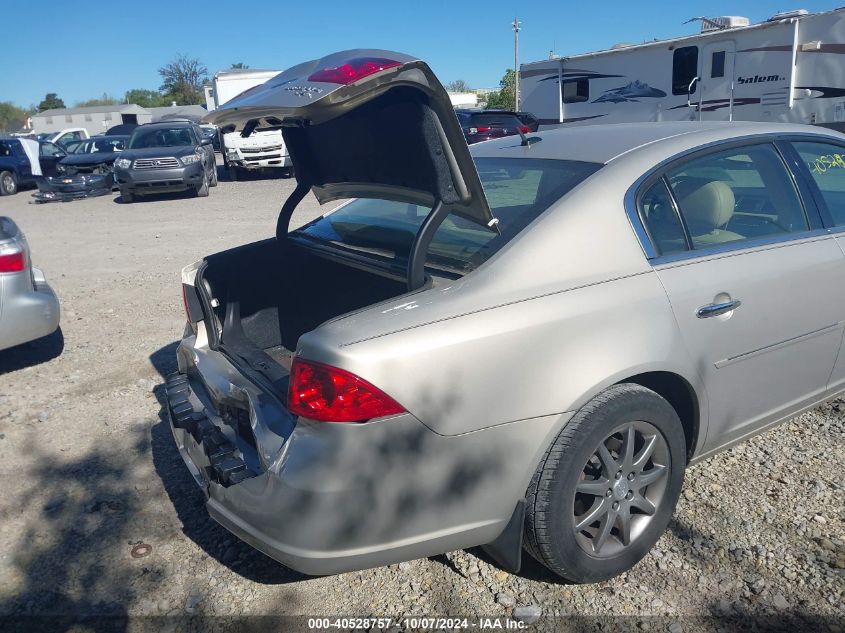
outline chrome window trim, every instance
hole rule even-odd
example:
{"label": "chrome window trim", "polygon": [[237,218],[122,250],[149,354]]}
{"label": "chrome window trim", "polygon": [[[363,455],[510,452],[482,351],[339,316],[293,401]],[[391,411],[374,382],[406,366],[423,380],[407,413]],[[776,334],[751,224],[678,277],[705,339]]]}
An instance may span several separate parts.
{"label": "chrome window trim", "polygon": [[[822,216],[822,227],[812,228],[811,210],[818,214],[822,213],[814,199],[809,201],[804,199],[806,191],[801,185],[805,178],[804,174],[794,174],[796,167],[777,145],[778,141],[790,142],[794,141],[827,142],[840,145],[845,149],[845,141],[825,134],[807,133],[785,133],[749,135],[728,139],[722,139],[688,149],[662,161],[641,175],[626,191],[623,203],[627,217],[637,237],[646,259],[655,265],[676,261],[699,258],[789,241],[794,241],[827,234],[845,232],[845,225],[831,228],[827,219]],[[651,239],[640,215],[639,204],[640,195],[658,179],[662,178],[668,170],[676,164],[701,156],[737,147],[756,144],[773,144],[784,161],[784,165],[791,177],[811,226],[810,230],[764,238],[725,243],[704,249],[694,250],[662,256]]]}
{"label": "chrome window trim", "polygon": [[822,228],[796,233],[786,233],[773,236],[725,243],[704,249],[675,253],[654,258],[649,262],[655,267],[668,267],[667,264],[675,264],[692,260],[705,260],[716,259],[728,256],[745,254],[743,252],[755,252],[782,247],[790,243],[818,241],[832,237],[828,229]]}

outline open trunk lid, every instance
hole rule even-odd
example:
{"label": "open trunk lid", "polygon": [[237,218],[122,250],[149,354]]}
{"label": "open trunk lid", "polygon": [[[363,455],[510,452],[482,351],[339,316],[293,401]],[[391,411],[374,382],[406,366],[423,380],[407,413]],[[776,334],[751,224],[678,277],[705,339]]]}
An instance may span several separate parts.
{"label": "open trunk lid", "polygon": [[246,137],[256,128],[281,128],[294,165],[299,186],[283,208],[276,236],[286,235],[290,213],[309,189],[321,203],[349,197],[383,198],[428,206],[433,210],[417,236],[425,247],[425,233],[434,231],[445,213],[444,209],[487,227],[496,226],[461,128],[446,92],[427,64],[411,56],[385,50],[359,49],[341,52],[297,65],[230,100],[225,106],[206,115],[204,121],[223,127],[232,126]]}

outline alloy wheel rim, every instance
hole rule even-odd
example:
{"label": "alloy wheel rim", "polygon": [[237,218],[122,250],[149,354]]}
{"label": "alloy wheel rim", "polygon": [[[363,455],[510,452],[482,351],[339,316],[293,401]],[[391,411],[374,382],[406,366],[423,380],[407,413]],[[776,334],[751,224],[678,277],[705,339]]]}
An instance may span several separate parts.
{"label": "alloy wheel rim", "polygon": [[572,524],[577,543],[589,556],[600,558],[610,558],[630,547],[643,533],[656,514],[665,496],[671,462],[668,445],[662,433],[650,423],[643,421],[632,421],[619,426],[596,447],[584,466],[576,486],[572,517]]}
{"label": "alloy wheel rim", "polygon": [[14,192],[15,188],[15,184],[13,178],[7,175],[8,176],[4,176],[3,181],[4,189],[9,192]]}

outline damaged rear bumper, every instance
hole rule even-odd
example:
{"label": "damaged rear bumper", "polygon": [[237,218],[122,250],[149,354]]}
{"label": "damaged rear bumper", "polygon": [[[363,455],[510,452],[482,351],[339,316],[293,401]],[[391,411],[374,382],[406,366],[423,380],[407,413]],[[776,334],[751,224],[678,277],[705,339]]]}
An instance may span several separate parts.
{"label": "damaged rear bumper", "polygon": [[33,198],[38,202],[68,201],[90,197],[105,195],[111,193],[114,183],[113,173],[106,174],[80,174],[40,178],[37,181],[38,191],[33,194]]}
{"label": "damaged rear bumper", "polygon": [[[543,440],[559,421],[559,416],[535,419],[454,437],[437,435],[409,413],[363,424],[327,424],[294,418],[258,388],[246,386],[246,381],[220,353],[183,343],[178,352],[180,371],[167,379],[168,411],[176,444],[190,472],[207,497],[209,515],[247,543],[289,567],[309,575],[332,574],[395,563],[496,541],[509,523],[544,447]],[[233,415],[231,403],[237,400],[240,415]]]}

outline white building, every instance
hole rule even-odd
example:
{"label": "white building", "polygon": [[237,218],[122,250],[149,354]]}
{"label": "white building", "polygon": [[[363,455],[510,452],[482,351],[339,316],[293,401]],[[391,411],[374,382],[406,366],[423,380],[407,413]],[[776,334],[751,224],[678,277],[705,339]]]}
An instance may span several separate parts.
{"label": "white building", "polygon": [[104,133],[108,128],[124,123],[132,123],[143,124],[152,122],[152,115],[150,111],[134,104],[109,105],[71,108],[50,109],[31,116],[32,131],[37,134],[42,133],[57,132],[70,127],[87,129],[88,133],[92,135]]}

